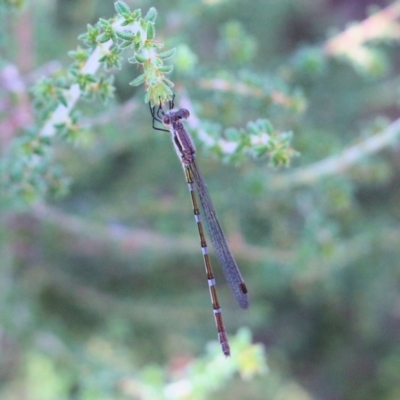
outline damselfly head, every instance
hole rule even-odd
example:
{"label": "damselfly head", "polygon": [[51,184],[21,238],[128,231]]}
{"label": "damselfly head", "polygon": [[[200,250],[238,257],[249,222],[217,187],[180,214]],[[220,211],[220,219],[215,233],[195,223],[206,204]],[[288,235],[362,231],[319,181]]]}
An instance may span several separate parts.
{"label": "damselfly head", "polygon": [[188,110],[186,109],[180,109],[176,111],[176,116],[180,118],[181,120],[181,118],[185,119],[189,118],[190,114]]}
{"label": "damselfly head", "polygon": [[187,119],[190,115],[189,111],[186,109],[180,109],[176,110],[172,109],[165,113],[162,118],[162,122],[163,124],[168,126],[172,123],[176,122],[181,119]]}

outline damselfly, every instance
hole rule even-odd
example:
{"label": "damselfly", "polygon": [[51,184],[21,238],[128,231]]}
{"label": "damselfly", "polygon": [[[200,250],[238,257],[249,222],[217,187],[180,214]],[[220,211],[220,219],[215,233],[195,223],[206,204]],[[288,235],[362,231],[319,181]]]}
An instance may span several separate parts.
{"label": "damselfly", "polygon": [[[209,235],[217,257],[221,265],[225,277],[230,286],[237,301],[242,308],[248,308],[247,288],[228,245],[217,216],[205,183],[199,171],[195,157],[195,147],[193,141],[180,120],[189,118],[189,111],[185,109],[173,109],[174,104],[172,99],[169,103],[169,111],[164,112],[161,103],[158,107],[149,105],[153,121],[153,129],[170,132],[176,152],[181,162],[190,193],[194,215],[198,230],[211,299],[220,345],[225,356],[230,356],[230,349],[226,331],[224,326],[216,289],[216,283],[212,269],[198,205],[195,192],[197,190]],[[155,121],[162,124],[169,129],[155,127]]]}

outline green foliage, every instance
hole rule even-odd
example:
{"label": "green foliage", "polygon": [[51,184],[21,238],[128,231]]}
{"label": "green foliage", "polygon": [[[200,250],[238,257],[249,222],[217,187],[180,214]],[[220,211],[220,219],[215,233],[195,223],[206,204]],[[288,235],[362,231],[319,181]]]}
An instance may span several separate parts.
{"label": "green foliage", "polygon": [[245,65],[253,60],[257,52],[257,44],[254,38],[245,32],[242,25],[237,21],[230,21],[222,26],[220,34],[221,40],[219,45],[221,54],[221,56],[234,65]]}
{"label": "green foliage", "polygon": [[186,45],[184,43],[177,45],[177,50],[175,60],[175,67],[179,73],[189,73],[193,71],[198,61],[196,54]]}
{"label": "green foliage", "polygon": [[[173,84],[164,74],[172,72],[172,66],[166,66],[163,61],[173,54],[170,50],[159,57],[156,53],[165,46],[154,40],[155,33],[154,24],[157,14],[155,9],[151,8],[146,16],[142,19],[140,10],[131,11],[125,3],[120,1],[114,5],[118,16],[108,20],[101,18],[95,26],[88,25],[86,33],[78,37],[88,48],[78,47],[76,51],[69,52],[70,57],[74,59],[67,72],[54,78],[46,78],[39,80],[32,90],[33,98],[36,114],[36,127],[29,136],[34,143],[22,143],[25,149],[24,160],[16,156],[20,151],[20,143],[16,141],[9,153],[9,157],[0,164],[1,182],[2,191],[8,194],[10,203],[31,202],[38,201],[55,190],[64,193],[67,187],[61,186],[67,179],[56,179],[54,189],[45,183],[52,181],[43,175],[46,169],[52,176],[59,167],[52,165],[51,156],[53,141],[48,139],[54,137],[71,140],[81,130],[77,118],[69,115],[79,97],[91,100],[99,99],[106,103],[114,94],[113,77],[96,73],[101,65],[105,71],[115,68],[120,69],[122,60],[121,51],[133,48],[135,55],[129,59],[132,63],[141,65],[145,72],[130,83],[135,85],[144,83],[147,91],[145,101],[150,101],[154,104],[172,98],[171,88]],[[19,193],[18,198],[14,199],[15,193]],[[30,154],[26,149],[33,149]]]}
{"label": "green foliage", "polygon": [[[133,8],[134,1],[108,1],[82,0],[99,14],[83,18],[82,3],[70,2],[80,15],[79,32],[60,24],[52,9],[66,3],[26,3],[28,13],[16,19],[17,11],[3,6],[2,42],[0,86],[0,399],[72,399],[300,399],[305,398],[398,399],[400,391],[399,378],[398,259],[400,255],[398,220],[400,203],[398,149],[400,132],[398,84],[399,0],[368,14],[361,7],[290,0],[279,2],[211,1],[173,2],[141,3],[146,12]],[[155,105],[169,101],[174,91],[176,106],[189,109],[191,117],[184,121],[196,144],[198,164],[249,290],[250,308],[242,312],[233,301],[211,250],[211,257],[232,355],[225,359],[217,342],[199,245],[184,178],[167,133],[153,131],[146,102]],[[93,21],[75,43],[83,22]],[[64,64],[68,53],[71,65],[45,63],[58,58]],[[16,32],[31,32],[29,45]],[[23,62],[37,59],[38,67]]]}
{"label": "green foliage", "polygon": [[206,139],[208,148],[209,147],[224,160],[230,162],[239,162],[250,156],[255,159],[261,158],[267,155],[271,166],[276,167],[289,166],[292,159],[297,153],[291,148],[292,132],[279,132],[275,131],[270,121],[259,119],[254,122],[250,121],[247,125],[247,129],[240,129],[230,128],[225,131],[223,140],[218,128],[214,130],[212,134]]}
{"label": "green foliage", "polygon": [[178,399],[182,397],[195,400],[206,399],[218,393],[238,372],[244,380],[249,380],[258,375],[264,375],[267,371],[264,351],[261,345],[251,345],[251,336],[248,330],[242,329],[232,341],[234,354],[231,358],[227,359],[220,353],[220,347],[218,343],[209,346],[208,354],[189,363],[181,368],[178,375],[176,372],[170,375],[165,375],[165,368],[153,365],[147,367],[135,378],[125,380],[122,385],[122,390],[132,396],[153,399]]}
{"label": "green foliage", "polygon": [[[235,354],[232,358],[226,360],[220,351],[219,344],[215,343],[210,344],[206,354],[194,360],[188,360],[176,369],[168,371],[167,367],[154,364],[148,365],[139,371],[129,365],[129,360],[115,348],[111,348],[100,338],[93,342],[85,349],[81,350],[84,360],[77,368],[79,375],[75,376],[71,374],[70,365],[72,361],[70,354],[58,345],[57,357],[38,351],[32,351],[26,354],[23,372],[24,378],[30,389],[30,398],[51,399],[66,399],[71,398],[69,394],[74,385],[79,385],[80,389],[79,398],[83,400],[115,398],[170,399],[179,399],[183,397],[195,400],[205,399],[216,394],[237,374],[247,381],[258,376],[264,376],[267,371],[264,351],[261,345],[252,345],[250,331],[243,329],[233,338],[232,343]],[[96,382],[89,379],[84,379],[88,372],[96,368],[86,360],[96,358],[104,361],[113,359],[119,361],[119,366],[124,365],[124,374],[117,365],[113,368],[100,367],[98,373],[104,376],[102,382]]]}
{"label": "green foliage", "polygon": [[5,6],[16,7],[20,7],[24,5],[24,0],[2,0],[2,4],[0,4],[0,6],[4,4]]}

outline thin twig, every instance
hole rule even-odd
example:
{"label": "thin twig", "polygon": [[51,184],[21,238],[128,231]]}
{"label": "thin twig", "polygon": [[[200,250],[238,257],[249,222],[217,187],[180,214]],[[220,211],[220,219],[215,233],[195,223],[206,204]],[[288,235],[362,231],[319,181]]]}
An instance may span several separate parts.
{"label": "thin twig", "polygon": [[[146,230],[133,229],[124,227],[113,227],[104,224],[86,220],[80,217],[65,213],[61,210],[47,205],[41,205],[31,209],[31,215],[41,222],[52,225],[65,232],[75,235],[80,241],[84,238],[116,245],[123,254],[133,254],[139,251],[154,251],[164,255],[179,252],[192,253],[198,248],[198,243],[185,237],[171,239],[169,236],[162,235]],[[309,285],[313,285],[326,280],[334,273],[353,264],[358,259],[365,257],[375,248],[374,244],[383,249],[393,249],[398,241],[399,229],[385,228],[377,234],[371,235],[363,233],[348,239],[337,242],[335,246],[336,250],[330,257],[318,253],[308,261],[307,268],[300,274],[296,274],[293,278],[293,285],[300,288]],[[233,249],[238,258],[243,258],[250,262],[285,265],[290,268],[297,263],[295,253],[286,249],[280,250],[241,243]]]}
{"label": "thin twig", "polygon": [[327,176],[343,173],[369,155],[375,154],[383,149],[395,144],[399,140],[400,132],[400,118],[392,123],[384,130],[376,134],[357,144],[343,150],[340,154],[331,156],[308,166],[295,169],[288,173],[279,174],[272,177],[269,182],[270,187],[274,189],[286,189],[306,185],[312,185],[320,179]]}
{"label": "thin twig", "polygon": [[269,98],[272,103],[280,105],[284,107],[291,107],[297,100],[281,91],[277,90],[271,90],[269,91],[240,82],[233,83],[228,80],[220,78],[210,79],[203,78],[198,81],[198,87],[205,89],[208,89],[216,91],[226,92],[239,94],[243,96],[247,96],[257,98]]}
{"label": "thin twig", "polygon": [[386,38],[394,38],[398,39],[400,35],[400,30],[399,23],[395,21],[400,18],[400,1],[396,1],[380,11],[372,15],[361,22],[353,25],[339,34],[327,41],[323,47],[324,52],[328,55],[332,55],[351,54],[354,49],[363,45],[367,42],[371,40]]}
{"label": "thin twig", "polygon": [[[136,252],[145,250],[160,251],[163,255],[177,252],[192,253],[198,249],[198,244],[196,240],[185,237],[178,238],[162,235],[149,230],[131,228],[118,224],[111,224],[107,225],[103,223],[88,220],[81,217],[66,213],[57,208],[42,204],[34,207],[30,212],[33,217],[42,222],[48,223],[76,236],[85,237],[90,240],[100,241],[112,245],[117,245],[122,252],[132,254]],[[232,247],[238,257],[242,257],[254,262],[258,262],[265,259],[278,262],[285,262],[289,263],[293,256],[290,251],[261,248],[249,245],[241,240],[231,240]]]}

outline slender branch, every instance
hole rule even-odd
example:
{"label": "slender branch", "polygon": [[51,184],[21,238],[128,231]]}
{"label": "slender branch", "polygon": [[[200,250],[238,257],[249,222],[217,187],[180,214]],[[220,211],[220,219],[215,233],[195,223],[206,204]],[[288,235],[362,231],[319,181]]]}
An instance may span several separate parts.
{"label": "slender branch", "polygon": [[[62,104],[60,103],[43,126],[39,133],[39,136],[47,137],[54,136],[56,131],[55,125],[62,123],[69,119],[69,115],[82,94],[82,90],[80,89],[78,84],[73,84],[65,93],[65,97],[67,101],[67,105]],[[101,64],[100,60],[113,44],[111,39],[106,42],[98,45],[92,53],[81,70],[80,72],[84,74],[90,74],[95,75]],[[113,25],[116,27],[122,23],[122,18]]]}
{"label": "slender branch", "polygon": [[382,38],[394,38],[398,39],[400,36],[400,29],[399,24],[395,22],[400,16],[400,1],[395,1],[394,3],[367,18],[361,22],[351,26],[346,30],[327,41],[323,48],[324,52],[328,55],[336,55],[347,54],[351,55],[355,48],[358,48],[371,40]]}
{"label": "slender branch", "polygon": [[399,248],[399,230],[386,227],[380,229],[380,233],[374,232],[363,232],[354,237],[349,239],[345,239],[337,245],[338,250],[333,257],[328,257],[324,254],[310,258],[307,262],[307,266],[303,269],[301,274],[297,274],[294,278],[294,286],[299,289],[302,287],[313,286],[319,282],[326,281],[333,274],[355,264],[359,260],[367,257],[378,248],[388,251]]}
{"label": "slender branch", "polygon": [[337,155],[331,156],[308,166],[295,169],[288,173],[273,176],[269,182],[270,186],[275,189],[286,189],[306,185],[312,185],[320,179],[327,176],[343,173],[369,155],[375,154],[383,149],[392,145],[399,140],[400,132],[400,118],[392,123],[385,129],[379,133],[372,136],[361,142],[346,149]]}
{"label": "slender branch", "polygon": [[[255,158],[260,158],[264,156],[268,156],[270,165],[276,166],[288,165],[296,153],[290,146],[292,136],[292,132],[283,132],[276,130],[268,120],[262,119],[258,119],[255,121],[248,121],[246,127],[240,129],[230,128],[225,131],[225,135],[214,136],[205,130],[196,115],[191,111],[193,108],[190,99],[186,92],[182,90],[181,105],[191,112],[191,117],[188,121],[188,125],[197,132],[197,136],[202,143],[208,148],[213,150],[225,159],[230,161],[234,160],[237,161],[245,156],[249,156]],[[233,136],[235,140],[231,140]]]}
{"label": "slender branch", "polygon": [[[65,231],[75,235],[101,241],[119,246],[122,252],[127,252],[131,255],[133,251],[149,250],[160,251],[163,255],[177,252],[192,253],[198,251],[198,244],[196,240],[183,237],[177,240],[168,236],[158,234],[149,230],[139,229],[133,229],[120,225],[104,225],[106,224],[86,220],[78,216],[65,213],[59,209],[43,204],[33,207],[30,213],[37,219],[41,221],[58,227]],[[290,262],[293,258],[293,254],[286,250],[267,249],[253,246],[246,244],[243,240],[235,238],[235,240],[231,240],[232,246],[237,256],[255,262],[267,259],[278,262]]]}
{"label": "slender branch", "polygon": [[[31,210],[31,215],[42,223],[50,224],[64,231],[82,238],[103,242],[107,245],[116,245],[122,253],[130,254],[141,251],[155,251],[166,256],[173,253],[184,252],[184,254],[192,253],[198,251],[198,243],[194,240],[183,237],[172,239],[168,236],[157,234],[148,230],[132,229],[120,226],[113,226],[86,220],[80,217],[65,213],[59,209],[46,205],[38,205]],[[381,248],[388,249],[396,248],[399,235],[399,229],[386,228],[381,230],[379,234],[362,233],[352,238],[336,242],[336,250],[330,258],[325,255],[317,254],[309,260],[307,267],[301,274],[296,274],[293,278],[293,284],[299,287],[306,285],[312,285],[325,280],[334,272],[352,265],[357,259],[368,256],[370,250],[374,248],[373,244]],[[241,241],[233,241],[233,248],[236,255],[251,262],[257,263],[266,261],[281,265],[295,265],[297,261],[295,253],[286,249],[280,250],[269,248],[249,245]],[[366,246],[366,242],[372,244]]]}
{"label": "slender branch", "polygon": [[234,83],[222,78],[208,79],[203,78],[198,81],[198,86],[204,89],[211,89],[215,91],[220,91],[225,92],[236,93],[245,96],[260,98],[269,97],[273,103],[281,105],[285,107],[289,107],[297,100],[278,90],[272,90],[269,92],[263,89],[257,87],[251,86],[242,82],[236,82]]}

